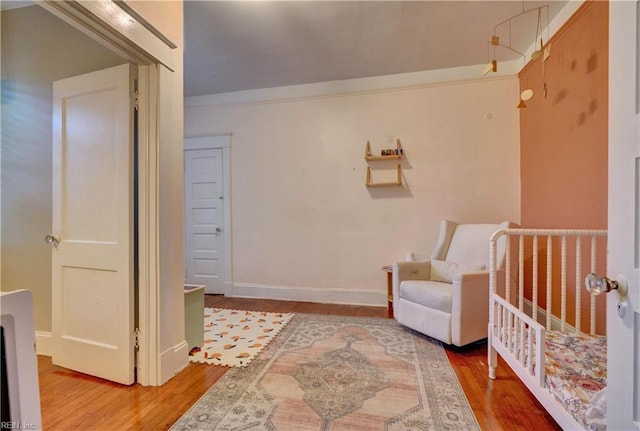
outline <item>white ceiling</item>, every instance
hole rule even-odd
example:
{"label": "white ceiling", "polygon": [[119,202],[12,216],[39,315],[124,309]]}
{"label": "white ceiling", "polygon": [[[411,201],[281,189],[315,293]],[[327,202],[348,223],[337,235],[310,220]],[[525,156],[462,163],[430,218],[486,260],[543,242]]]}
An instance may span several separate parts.
{"label": "white ceiling", "polygon": [[[502,42],[524,53],[530,49],[534,41],[538,19],[536,8],[542,7],[541,24],[544,28],[569,0],[532,1],[504,0],[495,1],[475,0],[369,1],[291,0],[281,1],[259,0],[250,1],[184,0],[185,66],[184,97],[223,93],[253,89],[442,69],[488,63],[495,53],[487,45],[496,25],[524,11],[533,10],[511,21],[511,32],[508,25],[500,25],[497,30]],[[0,0],[1,10],[32,5],[32,0]],[[497,48],[495,55],[499,61],[523,58],[507,49]]]}
{"label": "white ceiling", "polygon": [[34,4],[32,0],[0,0],[0,9],[1,11],[14,9],[24,7],[31,6]]}
{"label": "white ceiling", "polygon": [[[542,10],[541,23],[543,27],[566,5],[566,1],[331,1],[185,1],[185,97],[271,87],[485,64],[493,55],[487,44],[497,24],[523,11],[546,5]],[[502,25],[497,29],[502,41],[519,51],[528,51],[534,41],[539,16],[535,10],[511,21],[510,42],[508,25]],[[499,61],[522,58],[506,49],[498,48],[496,55]]]}

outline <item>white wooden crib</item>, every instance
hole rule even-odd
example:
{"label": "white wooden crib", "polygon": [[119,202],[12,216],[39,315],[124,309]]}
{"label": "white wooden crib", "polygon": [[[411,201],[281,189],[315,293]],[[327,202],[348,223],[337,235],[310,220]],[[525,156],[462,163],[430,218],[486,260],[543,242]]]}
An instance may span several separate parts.
{"label": "white wooden crib", "polygon": [[[561,427],[566,430],[601,430],[606,424],[606,402],[604,398],[606,383],[606,337],[597,333],[605,334],[604,324],[596,321],[596,314],[604,315],[604,298],[598,300],[584,289],[584,277],[591,272],[605,273],[606,255],[606,230],[502,229],[494,233],[490,241],[490,307],[488,341],[489,378],[496,379],[497,354],[501,356]],[[505,269],[496,269],[496,253],[498,240],[506,244]]]}

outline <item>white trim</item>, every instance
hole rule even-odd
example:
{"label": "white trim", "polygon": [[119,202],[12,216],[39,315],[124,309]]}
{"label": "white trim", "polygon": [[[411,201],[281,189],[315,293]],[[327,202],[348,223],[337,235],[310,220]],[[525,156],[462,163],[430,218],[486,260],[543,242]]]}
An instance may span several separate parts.
{"label": "white trim", "polygon": [[175,70],[175,62],[172,52],[172,48],[155,35],[147,28],[124,10],[120,8],[113,7],[113,3],[93,0],[73,0],[69,1],[49,0],[33,0],[39,5],[118,54],[135,63],[142,64],[162,63],[170,69]]}
{"label": "white trim", "polygon": [[[542,35],[546,38],[548,33],[550,39],[556,34],[573,14],[581,7],[585,0],[569,0],[566,4],[553,18],[549,23],[549,28],[542,31]],[[538,49],[538,40],[536,40],[524,51],[526,58],[530,59],[533,52]],[[546,19],[543,15],[542,19],[546,22]]]}
{"label": "white trim", "polygon": [[225,134],[207,135],[189,136],[185,136],[184,146],[184,150],[200,150],[204,149],[227,148],[231,148],[231,133],[227,133]]}
{"label": "white trim", "polygon": [[188,354],[189,349],[186,340],[178,344],[169,348],[160,354],[160,368],[162,371],[158,385],[161,385],[165,383],[170,379],[186,368],[189,363]]}
{"label": "white trim", "polygon": [[224,296],[227,297],[232,297],[233,295],[233,282],[231,281],[225,281],[224,284]]}
{"label": "white trim", "polygon": [[373,92],[392,91],[400,89],[412,89],[418,87],[448,85],[472,81],[498,79],[513,78],[523,66],[522,60],[515,60],[500,63],[497,73],[485,78],[481,78],[484,65],[469,66],[445,69],[352,79],[252,90],[234,92],[191,97],[185,98],[185,108],[192,108],[216,105],[230,105],[289,100],[298,100],[312,98]]}
{"label": "white trim", "polygon": [[159,187],[158,168],[159,164],[157,146],[158,141],[157,124],[158,100],[158,71],[156,65],[138,66],[138,85],[139,99],[138,122],[138,263],[139,270],[138,281],[138,312],[139,346],[136,361],[138,383],[144,386],[151,385],[158,385],[159,351],[158,342],[159,324],[158,320],[159,300],[159,258],[158,253],[159,231]]}
{"label": "white trim", "polygon": [[225,198],[223,215],[224,217],[224,224],[226,231],[224,237],[224,250],[225,254],[224,271],[225,295],[227,290],[227,284],[232,284],[232,274],[233,262],[232,243],[233,229],[231,213],[232,200],[231,189],[231,137],[229,134],[227,141],[228,146],[222,147],[223,157],[223,176],[224,198]]}
{"label": "white trim", "polygon": [[[550,37],[553,37],[562,27],[574,14],[584,3],[584,0],[569,0],[566,4],[554,17],[551,21],[549,25],[550,29]],[[535,50],[532,45],[531,52]]]}
{"label": "white trim", "polygon": [[53,338],[51,332],[41,331],[35,331],[36,354],[39,355],[50,357],[52,356],[53,346]]}
{"label": "white trim", "polygon": [[131,16],[134,20],[152,33],[155,37],[159,39],[164,43],[170,48],[174,50],[178,46],[165,35],[156,27],[124,0],[112,0],[112,2],[123,10],[127,14]]}
{"label": "white trim", "polygon": [[226,296],[242,298],[253,298],[292,301],[354,305],[387,307],[387,293],[382,291],[347,289],[333,289],[304,287],[282,286],[264,285],[248,283],[233,283],[231,294]]}

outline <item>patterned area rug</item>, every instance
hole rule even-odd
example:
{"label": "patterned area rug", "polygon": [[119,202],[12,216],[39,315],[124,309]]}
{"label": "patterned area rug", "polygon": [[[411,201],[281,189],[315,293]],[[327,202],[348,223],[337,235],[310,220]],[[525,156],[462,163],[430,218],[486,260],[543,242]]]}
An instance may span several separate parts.
{"label": "patterned area rug", "polygon": [[275,337],[293,317],[293,313],[279,313],[233,310],[217,308],[205,308],[204,319],[204,344],[200,350],[190,355],[190,362],[236,367],[247,366]]}
{"label": "patterned area rug", "polygon": [[249,367],[231,369],[188,411],[173,425],[172,430],[269,430],[286,431],[327,430],[363,431],[384,430],[479,430],[478,424],[445,353],[440,343],[403,327],[392,319],[343,317],[322,315],[297,314],[280,334]]}

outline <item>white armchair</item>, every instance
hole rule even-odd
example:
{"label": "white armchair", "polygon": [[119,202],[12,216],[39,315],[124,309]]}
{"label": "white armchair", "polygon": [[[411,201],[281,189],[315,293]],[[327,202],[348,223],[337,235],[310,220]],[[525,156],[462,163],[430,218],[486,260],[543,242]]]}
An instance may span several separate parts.
{"label": "white armchair", "polygon": [[[429,260],[409,262],[399,262],[393,265],[392,273],[394,317],[398,322],[417,331],[448,344],[462,346],[487,337],[487,331],[489,308],[489,241],[492,234],[500,228],[518,227],[510,221],[497,224],[459,224],[446,220],[441,222],[439,238]],[[505,245],[504,236],[497,244],[496,268],[504,268]]]}

